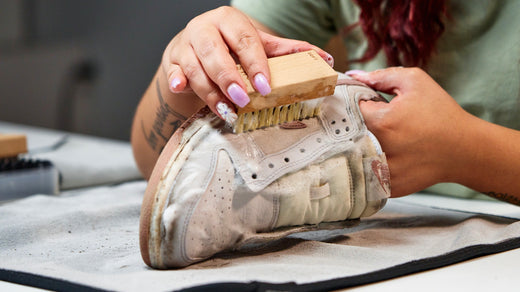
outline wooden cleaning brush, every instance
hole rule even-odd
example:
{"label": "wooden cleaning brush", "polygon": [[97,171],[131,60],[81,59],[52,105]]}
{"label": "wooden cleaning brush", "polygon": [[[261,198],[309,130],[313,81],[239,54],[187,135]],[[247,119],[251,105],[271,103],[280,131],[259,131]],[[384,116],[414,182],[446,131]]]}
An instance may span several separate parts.
{"label": "wooden cleaning brush", "polygon": [[237,110],[238,117],[234,125],[234,132],[238,133],[317,116],[320,108],[322,97],[334,94],[338,74],[314,51],[306,51],[293,54],[270,58],[268,60],[271,77],[271,93],[263,96],[255,90],[241,66],[237,64],[239,71],[242,75],[247,87],[247,92],[251,101],[244,107]]}

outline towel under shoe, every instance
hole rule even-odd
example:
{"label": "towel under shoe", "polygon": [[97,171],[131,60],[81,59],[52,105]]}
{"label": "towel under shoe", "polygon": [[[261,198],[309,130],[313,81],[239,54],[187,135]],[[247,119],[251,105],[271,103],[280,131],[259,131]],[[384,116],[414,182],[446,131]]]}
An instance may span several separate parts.
{"label": "towel under shoe", "polygon": [[183,267],[206,259],[220,252],[236,249],[244,245],[262,243],[297,232],[320,229],[343,228],[356,223],[360,217],[370,216],[382,208],[390,194],[390,180],[386,160],[377,140],[367,129],[360,113],[358,103],[360,99],[375,99],[379,97],[373,90],[353,80],[345,79],[336,88],[334,95],[325,97],[318,117],[235,135],[225,124],[205,107],[188,121],[172,137],[161,154],[148,185],[142,207],[140,231],[141,254],[147,265],[156,268],[174,268]]}

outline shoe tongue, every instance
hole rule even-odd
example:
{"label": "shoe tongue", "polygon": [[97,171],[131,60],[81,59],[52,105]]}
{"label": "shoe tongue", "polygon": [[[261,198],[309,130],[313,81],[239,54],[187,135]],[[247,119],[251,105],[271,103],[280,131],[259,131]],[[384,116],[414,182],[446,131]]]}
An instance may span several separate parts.
{"label": "shoe tongue", "polygon": [[278,126],[252,131],[247,133],[248,137],[252,138],[255,142],[255,144],[265,155],[269,155],[283,151],[288,148],[293,147],[306,137],[316,132],[320,131],[321,127],[317,118],[305,119],[307,120],[289,122]]}

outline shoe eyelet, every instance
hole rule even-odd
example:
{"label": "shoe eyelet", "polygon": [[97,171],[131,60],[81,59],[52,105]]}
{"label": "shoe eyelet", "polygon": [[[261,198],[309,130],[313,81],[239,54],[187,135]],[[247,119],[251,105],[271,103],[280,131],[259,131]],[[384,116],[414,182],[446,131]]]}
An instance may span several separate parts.
{"label": "shoe eyelet", "polygon": [[321,138],[317,138],[316,141],[319,143],[321,143]]}
{"label": "shoe eyelet", "polygon": [[343,118],[342,121],[343,122],[345,123],[347,121],[346,118]]}
{"label": "shoe eyelet", "polygon": [[284,160],[285,162],[289,162],[291,160],[287,157],[285,157]]}
{"label": "shoe eyelet", "polygon": [[348,125],[345,129],[345,130],[347,133],[350,129]]}
{"label": "shoe eyelet", "polygon": [[338,128],[337,130],[336,128],[335,133],[339,135],[340,134],[340,130]]}
{"label": "shoe eyelet", "polygon": [[270,163],[268,165],[269,168],[274,168],[274,164]]}
{"label": "shoe eyelet", "polygon": [[257,179],[257,174],[255,173],[253,173],[251,177],[253,178],[251,179]]}
{"label": "shoe eyelet", "polygon": [[306,150],[303,148],[301,148],[300,151],[302,153],[304,153]]}
{"label": "shoe eyelet", "polygon": [[334,120],[330,122],[332,123],[331,124],[333,125],[337,122]]}

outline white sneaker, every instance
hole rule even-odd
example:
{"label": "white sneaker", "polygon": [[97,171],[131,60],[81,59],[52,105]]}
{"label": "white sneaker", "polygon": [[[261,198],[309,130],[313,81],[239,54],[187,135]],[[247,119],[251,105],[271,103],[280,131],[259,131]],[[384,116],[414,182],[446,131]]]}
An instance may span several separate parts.
{"label": "white sneaker", "polygon": [[390,178],[385,156],[376,139],[367,129],[360,113],[358,103],[360,99],[375,99],[379,97],[374,91],[351,79],[344,79],[336,88],[334,95],[325,97],[319,117],[234,135],[225,124],[206,108],[192,117],[172,137],[163,151],[155,167],[147,188],[141,212],[140,233],[141,253],[145,263],[154,268],[174,268],[183,267],[206,259],[220,252],[236,249],[246,244],[255,244],[283,237],[292,233],[319,229],[344,228],[356,223],[360,217],[370,216],[382,208],[390,194]]}

